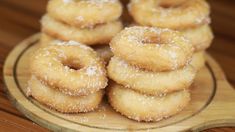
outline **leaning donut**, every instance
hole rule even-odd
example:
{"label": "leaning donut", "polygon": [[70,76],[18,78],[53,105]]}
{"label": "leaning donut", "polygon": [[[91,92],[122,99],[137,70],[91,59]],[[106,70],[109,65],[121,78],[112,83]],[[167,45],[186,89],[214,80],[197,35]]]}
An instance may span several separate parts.
{"label": "leaning donut", "polygon": [[152,71],[166,71],[171,70],[178,69],[186,65],[190,60],[194,51],[193,47],[179,32],[168,29],[163,29],[147,27],[143,27],[133,26],[135,27],[126,28],[115,36],[110,43],[111,49],[115,55],[125,60],[129,63]]}
{"label": "leaning donut", "polygon": [[63,113],[70,113],[87,112],[92,111],[96,109],[100,103],[102,99],[104,92],[103,90],[90,94],[86,96],[69,96],[60,92],[55,89],[51,88],[42,82],[38,80],[35,76],[32,76],[28,83],[28,87],[30,92],[29,94],[37,100],[43,104],[44,104],[50,107],[51,108]]}
{"label": "leaning donut", "polygon": [[194,47],[196,52],[202,51],[207,49],[211,44],[213,39],[213,34],[211,29],[209,25],[205,25],[195,28],[184,30],[181,31],[184,36],[188,39],[189,39],[189,41]]}
{"label": "leaning donut", "polygon": [[[95,50],[102,59],[104,59],[105,63],[108,63],[111,58],[113,55],[113,53],[112,53],[110,48],[109,45],[105,44],[107,45],[104,44],[102,45],[92,45],[91,48]],[[52,37],[44,33],[42,33],[40,39],[40,46],[43,47],[51,45],[55,45],[59,43],[63,43],[66,44],[66,42],[64,42],[55,38]]]}
{"label": "leaning donut", "polygon": [[50,86],[59,90],[66,94],[73,95],[87,95],[95,92],[106,87],[107,83],[106,73],[104,63],[100,58],[95,51],[88,47],[77,42],[71,41],[65,43],[58,43],[58,45],[53,45],[43,48],[38,49],[31,58],[30,65],[31,73],[37,77],[38,79],[42,80]]}
{"label": "leaning donut", "polygon": [[[192,83],[194,79],[196,72],[196,70],[190,65],[189,65],[184,68],[173,71],[165,72],[152,72],[140,69],[136,67],[130,65],[124,61],[117,57],[113,57],[109,63],[108,68],[108,75],[111,79],[116,81],[118,84],[122,84],[124,86],[128,88],[130,88],[144,94],[152,95],[156,95],[167,94],[171,92],[178,91],[185,89],[187,89]],[[169,82],[170,79],[170,84]]]}
{"label": "leaning donut", "polygon": [[123,26],[121,22],[119,21],[115,21],[104,24],[98,25],[93,28],[89,29],[90,28],[84,28],[84,29],[73,27],[55,20],[55,19],[46,15],[42,18],[41,22],[42,24],[42,32],[44,32],[54,37],[64,41],[74,40],[75,41],[86,44],[87,45],[102,44],[109,43],[109,42],[112,38],[114,36],[120,31],[122,30]]}
{"label": "leaning donut", "polygon": [[185,2],[176,7],[168,8],[163,7],[159,4],[161,0],[131,0],[130,4],[129,5],[129,11],[130,13],[138,24],[143,25],[157,27],[175,29],[183,29],[195,27],[199,25],[202,25],[210,22],[209,16],[210,12],[209,6],[205,0],[188,0]]}
{"label": "leaning donut", "polygon": [[190,100],[190,95],[189,91],[185,90],[186,91],[175,92],[162,97],[154,96],[147,96],[134,91],[129,89],[127,89],[120,85],[116,84],[111,84],[111,86],[109,86],[108,93],[108,99],[112,107],[118,112],[119,112],[123,115],[131,119],[139,121],[159,121],[163,119],[178,113],[179,112],[184,108],[186,107]]}
{"label": "leaning donut", "polygon": [[116,20],[121,16],[122,12],[122,7],[121,3],[117,0],[50,0],[48,4],[47,10],[50,16],[51,16],[58,20],[68,24],[82,28],[91,27],[95,25],[100,24],[107,23]]}

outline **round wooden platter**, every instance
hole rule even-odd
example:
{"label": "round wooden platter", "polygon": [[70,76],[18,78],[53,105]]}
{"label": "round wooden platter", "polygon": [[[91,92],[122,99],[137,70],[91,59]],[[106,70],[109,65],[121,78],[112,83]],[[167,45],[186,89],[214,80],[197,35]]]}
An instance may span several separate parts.
{"label": "round wooden platter", "polygon": [[164,131],[184,131],[188,130],[197,131],[212,127],[223,126],[235,126],[235,91],[226,80],[224,73],[214,59],[209,55],[206,56],[207,62],[206,66],[199,72],[191,89],[192,98],[188,107],[178,114],[167,119],[157,122],[146,123],[144,122],[137,122],[126,118],[113,110],[109,105],[105,98],[98,110],[89,113],[73,114],[61,114],[42,105],[32,98],[26,96],[27,81],[30,77],[29,68],[29,58],[32,52],[39,47],[38,45],[40,34],[37,34],[27,39],[14,48],[12,52],[9,55],[5,62],[4,69],[4,80],[9,97],[14,105],[31,120],[48,129],[56,131],[103,131],[157,131],[155,130]]}

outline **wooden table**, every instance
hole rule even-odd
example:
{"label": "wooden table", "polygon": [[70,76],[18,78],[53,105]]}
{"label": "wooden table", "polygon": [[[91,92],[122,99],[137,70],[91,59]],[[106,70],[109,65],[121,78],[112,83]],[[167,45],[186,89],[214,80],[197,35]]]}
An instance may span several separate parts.
{"label": "wooden table", "polygon": [[[1,0],[0,3],[0,68],[2,69],[4,62],[7,55],[15,45],[25,38],[35,33],[40,31],[40,27],[39,20],[41,16],[45,13],[45,9],[47,0]],[[224,70],[230,83],[235,87],[235,27],[235,1],[229,0],[222,0],[218,1],[212,0],[208,0],[211,4],[212,8],[212,17],[213,21],[212,25],[215,35],[215,39],[212,46],[209,51],[212,55],[220,64]],[[4,84],[1,75],[0,77],[0,131],[49,131],[34,123],[28,119],[14,108],[8,99],[4,90]],[[217,131],[235,131],[235,128],[230,128],[229,126],[222,128],[216,128],[205,130],[210,132]],[[2,75],[2,70],[0,72]]]}

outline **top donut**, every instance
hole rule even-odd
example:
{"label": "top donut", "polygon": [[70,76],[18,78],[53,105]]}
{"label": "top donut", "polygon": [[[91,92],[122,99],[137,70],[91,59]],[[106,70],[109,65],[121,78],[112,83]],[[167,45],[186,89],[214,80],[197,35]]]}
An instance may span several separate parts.
{"label": "top donut", "polygon": [[98,24],[101,24],[109,22],[116,20],[121,16],[122,12],[122,4],[118,1],[120,0],[50,0],[47,7],[48,14],[58,20],[73,26],[76,26],[82,28],[92,27]]}
{"label": "top donut", "polygon": [[210,23],[210,19],[209,16],[210,12],[210,8],[206,1],[204,0],[185,0],[187,1],[178,0],[170,5],[171,3],[161,2],[164,0],[131,0],[130,5],[129,3],[128,8],[130,13],[133,17],[136,22],[141,25],[157,27],[164,28],[177,29],[183,29],[197,27],[197,26],[205,24]]}

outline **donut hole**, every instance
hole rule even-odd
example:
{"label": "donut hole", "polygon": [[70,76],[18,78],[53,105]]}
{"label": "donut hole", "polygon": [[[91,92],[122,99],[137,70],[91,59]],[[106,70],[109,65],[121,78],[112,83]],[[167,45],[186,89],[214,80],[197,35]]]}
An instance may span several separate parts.
{"label": "donut hole", "polygon": [[165,9],[177,8],[181,5],[174,5],[164,4],[160,4],[160,8],[161,7]]}
{"label": "donut hole", "polygon": [[163,44],[164,43],[160,36],[152,34],[147,34],[149,35],[145,35],[144,38],[140,41],[144,44]]}
{"label": "donut hole", "polygon": [[155,37],[157,38],[147,38],[149,39],[144,38],[142,41],[143,44],[157,44],[155,43],[160,44],[161,44],[159,40],[159,38]]}
{"label": "donut hole", "polygon": [[70,69],[74,70],[78,70],[82,68],[83,67],[78,60],[72,59],[68,59],[70,60],[66,60],[62,61],[62,63],[64,67],[68,67]]}
{"label": "donut hole", "polygon": [[159,4],[159,6],[166,9],[171,8],[177,8],[181,6],[182,4],[186,2],[186,0],[172,0],[168,1],[162,0]]}

